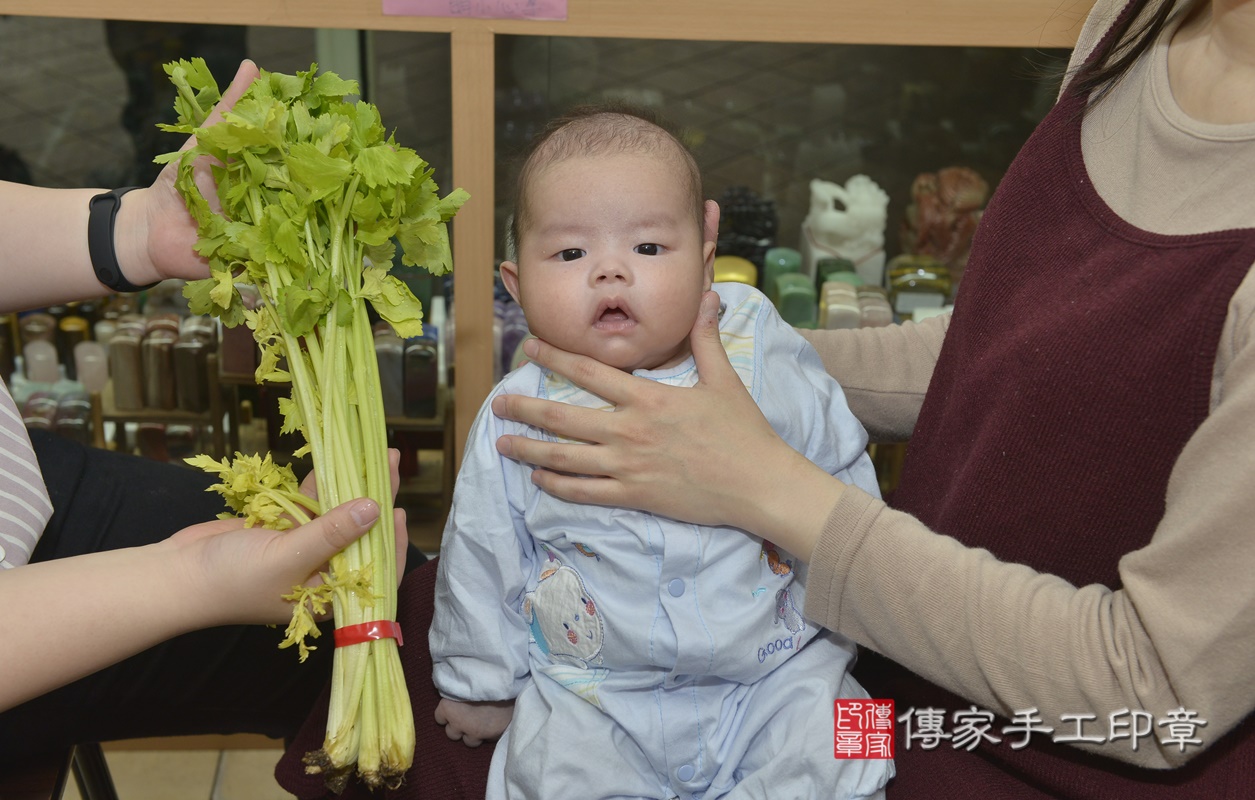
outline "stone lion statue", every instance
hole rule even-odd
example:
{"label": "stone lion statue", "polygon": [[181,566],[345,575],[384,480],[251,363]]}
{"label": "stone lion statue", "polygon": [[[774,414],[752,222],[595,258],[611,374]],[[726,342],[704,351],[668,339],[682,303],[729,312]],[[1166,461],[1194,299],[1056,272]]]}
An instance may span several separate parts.
{"label": "stone lion statue", "polygon": [[813,279],[816,274],[816,265],[819,259],[829,257],[845,258],[854,263],[857,273],[867,284],[882,286],[885,262],[884,242],[889,196],[870,177],[860,174],[848,179],[844,185],[819,179],[810,181],[811,201],[809,211],[803,222],[800,251],[803,257],[803,267]]}

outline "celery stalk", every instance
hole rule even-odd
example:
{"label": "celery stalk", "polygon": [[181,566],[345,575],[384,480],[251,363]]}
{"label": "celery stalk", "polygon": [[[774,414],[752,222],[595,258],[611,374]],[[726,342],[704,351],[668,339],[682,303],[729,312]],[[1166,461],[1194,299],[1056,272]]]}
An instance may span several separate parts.
{"label": "celery stalk", "polygon": [[[291,384],[291,398],[283,403],[284,430],[301,430],[313,459],[320,507],[328,508],[357,497],[369,496],[381,506],[380,519],[367,535],[332,558],[322,586],[293,588],[294,616],[281,646],[299,645],[302,661],[313,646],[305,638],[318,636],[312,620],[329,603],[337,627],[397,618],[395,536],[383,403],[366,302],[405,339],[421,333],[421,307],[405,284],[387,272],[399,247],[402,262],[442,275],[451,268],[446,224],[468,196],[459,189],[440,199],[428,165],[411,150],[386,137],[375,107],[343,100],[358,90],[355,83],[315,69],[289,76],[264,71],[219,124],[201,127],[220,94],[203,62],[195,59],[165,66],[177,90],[178,124],[161,127],[197,135],[197,147],[158,159],[179,162],[177,185],[198,225],[197,251],[209,259],[211,276],[184,289],[193,312],[217,315],[226,325],[249,324],[263,352],[257,380]],[[413,760],[414,725],[396,640],[386,638],[335,648],[327,731],[323,748],[306,756],[307,771],[323,774],[330,789],[339,792],[354,771],[370,786],[397,786]],[[251,456],[217,462],[202,456],[188,460],[223,477],[218,489],[247,523],[281,528],[306,519],[319,505],[299,499],[292,471]],[[221,214],[213,209],[192,178],[192,163],[203,155],[221,162],[214,173]],[[236,285],[254,284],[263,299],[259,308],[245,308]]]}

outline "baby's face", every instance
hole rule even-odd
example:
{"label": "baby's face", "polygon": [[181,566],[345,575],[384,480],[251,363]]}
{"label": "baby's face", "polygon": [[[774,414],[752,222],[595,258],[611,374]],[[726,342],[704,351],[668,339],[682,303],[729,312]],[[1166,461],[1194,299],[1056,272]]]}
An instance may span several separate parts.
{"label": "baby's face", "polygon": [[502,269],[504,283],[523,307],[531,333],[558,347],[587,355],[624,370],[665,368],[680,363],[688,354],[688,337],[704,291],[710,288],[714,243],[704,243],[686,189],[686,177],[667,159],[647,155],[623,154],[610,156],[568,158],[541,170],[528,191],[529,223],[521,235],[518,264],[504,263]]}

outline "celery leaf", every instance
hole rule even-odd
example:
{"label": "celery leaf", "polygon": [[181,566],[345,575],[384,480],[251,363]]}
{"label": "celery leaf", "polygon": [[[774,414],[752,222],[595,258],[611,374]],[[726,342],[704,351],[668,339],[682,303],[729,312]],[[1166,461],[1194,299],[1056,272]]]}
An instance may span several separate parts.
{"label": "celery leaf", "polygon": [[371,302],[372,306],[379,315],[390,324],[400,338],[411,338],[422,334],[422,305],[406,284],[380,267],[369,267],[363,270],[362,296]]}

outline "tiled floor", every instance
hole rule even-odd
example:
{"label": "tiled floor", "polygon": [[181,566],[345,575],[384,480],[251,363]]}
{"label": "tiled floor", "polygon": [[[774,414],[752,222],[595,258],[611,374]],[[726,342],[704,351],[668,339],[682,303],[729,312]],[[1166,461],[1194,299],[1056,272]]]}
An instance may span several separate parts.
{"label": "tiled floor", "polygon": [[[273,778],[274,767],[281,754],[280,749],[176,750],[131,751],[105,748],[106,758],[118,796],[127,800],[290,800],[293,796],[277,785]],[[71,781],[62,800],[83,800],[76,785]]]}

